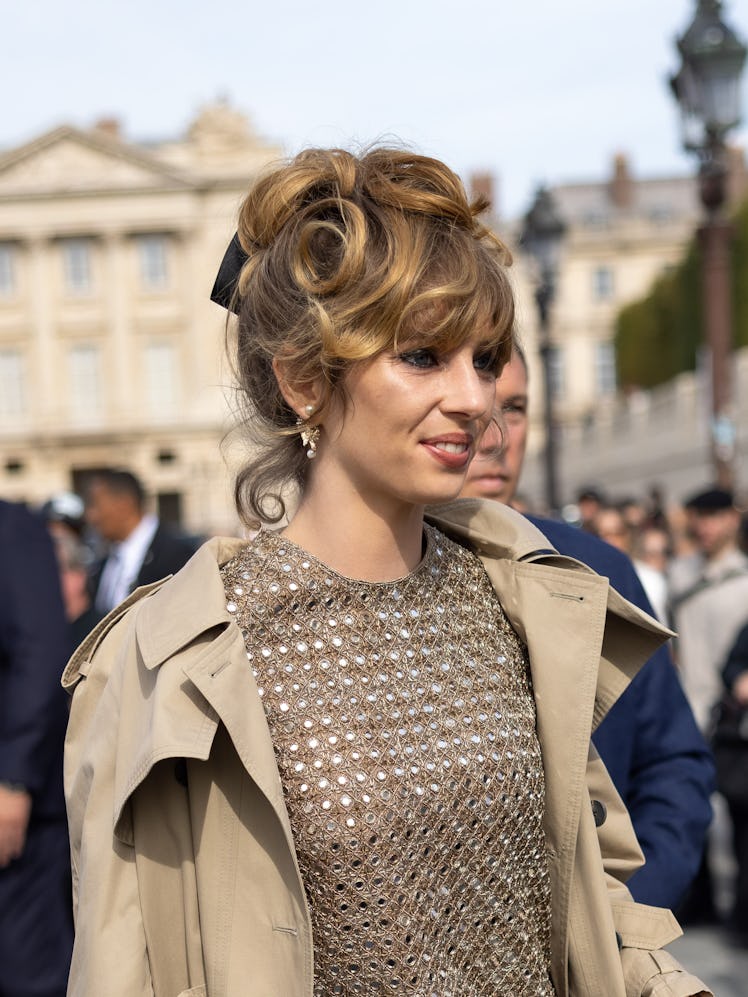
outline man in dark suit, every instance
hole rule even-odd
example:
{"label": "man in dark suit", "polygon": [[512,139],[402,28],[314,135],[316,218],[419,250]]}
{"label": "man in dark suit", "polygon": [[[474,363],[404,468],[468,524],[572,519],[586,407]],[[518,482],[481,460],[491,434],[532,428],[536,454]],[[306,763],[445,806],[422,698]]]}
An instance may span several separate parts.
{"label": "man in dark suit", "polygon": [[59,682],[70,649],[54,551],[44,523],[21,506],[0,501],[0,994],[4,997],[64,997],[72,947],[72,927],[69,850],[63,790],[62,761],[68,702]]}
{"label": "man in dark suit", "polygon": [[[630,814],[647,863],[627,882],[636,901],[671,908],[678,906],[699,867],[711,814],[709,796],[713,789],[714,771],[711,755],[695,723],[667,649],[661,648],[644,666],[593,735],[594,742]],[[496,403],[502,414],[502,440],[489,430],[471,467],[462,495],[492,499],[509,504],[515,496],[523,463],[528,425],[527,369],[522,354],[515,352],[498,380]],[[559,553],[575,557],[610,579],[611,584],[625,597],[651,614],[652,610],[628,556],[594,536],[568,524],[529,516]]]}
{"label": "man in dark suit", "polygon": [[161,524],[158,518],[145,510],[145,492],[139,479],[131,471],[116,469],[98,470],[90,479],[86,491],[86,521],[108,545],[107,556],[95,566],[91,576],[95,609],[104,615],[129,595],[133,588],[159,580],[178,571],[197,549],[197,542]]}

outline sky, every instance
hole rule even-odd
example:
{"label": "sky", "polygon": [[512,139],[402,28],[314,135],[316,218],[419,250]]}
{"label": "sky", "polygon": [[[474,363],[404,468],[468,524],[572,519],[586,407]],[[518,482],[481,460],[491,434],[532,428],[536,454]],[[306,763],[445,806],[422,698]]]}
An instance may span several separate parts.
{"label": "sky", "polygon": [[[222,97],[248,115],[257,133],[292,153],[307,145],[355,146],[389,138],[442,159],[467,178],[474,171],[494,174],[498,213],[513,218],[527,209],[537,184],[604,179],[617,152],[626,152],[636,176],[686,174],[696,166],[680,147],[677,109],[666,82],[679,63],[673,39],[684,32],[694,13],[696,0],[377,0],[367,5],[356,0],[240,0],[22,0],[5,0],[0,39],[0,149],[12,148],[62,123],[88,127],[101,117],[118,117],[125,137],[134,141],[172,139],[183,133],[200,108]],[[723,16],[744,40],[748,38],[748,0],[726,0]],[[748,128],[740,128],[732,139],[748,145]],[[748,71],[742,93],[748,118]]]}

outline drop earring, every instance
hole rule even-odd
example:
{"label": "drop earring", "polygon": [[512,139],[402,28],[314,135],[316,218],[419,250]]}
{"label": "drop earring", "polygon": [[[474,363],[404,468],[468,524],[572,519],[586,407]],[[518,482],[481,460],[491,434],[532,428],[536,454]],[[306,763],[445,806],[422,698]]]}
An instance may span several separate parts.
{"label": "drop earring", "polygon": [[319,426],[312,426],[308,425],[308,418],[314,413],[314,407],[311,405],[305,405],[305,411],[307,415],[307,420],[302,420],[299,416],[296,423],[300,430],[301,439],[303,446],[307,447],[306,455],[308,459],[315,459],[317,447],[321,431]]}

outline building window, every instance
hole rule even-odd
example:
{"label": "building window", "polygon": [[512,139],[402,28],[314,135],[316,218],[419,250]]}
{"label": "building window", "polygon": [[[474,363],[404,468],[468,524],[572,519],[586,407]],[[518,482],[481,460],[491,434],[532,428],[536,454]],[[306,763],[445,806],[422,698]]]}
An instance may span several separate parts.
{"label": "building window", "polygon": [[155,342],[147,345],[145,353],[146,385],[149,412],[151,416],[165,418],[174,415],[177,409],[179,388],[177,351],[171,343]]}
{"label": "building window", "polygon": [[102,411],[102,395],[100,377],[100,356],[98,347],[90,345],[79,345],[72,348],[68,356],[69,370],[71,417],[76,425],[89,425],[97,421]]}
{"label": "building window", "polygon": [[91,240],[81,238],[64,240],[62,244],[64,279],[67,290],[76,294],[88,293],[92,287]]}
{"label": "building window", "polygon": [[673,220],[674,214],[672,208],[666,205],[654,205],[649,212],[649,218],[651,222],[657,225],[663,225],[668,223]]}
{"label": "building window", "polygon": [[147,290],[156,290],[165,288],[168,284],[168,244],[167,237],[160,235],[144,235],[137,238],[140,278],[142,287]]}
{"label": "building window", "polygon": [[9,297],[14,294],[16,289],[15,268],[15,247],[7,243],[0,243],[0,296]]}
{"label": "building window", "polygon": [[614,277],[612,269],[607,266],[598,266],[593,272],[593,296],[596,301],[607,301],[613,298],[614,291]]}
{"label": "building window", "polygon": [[23,416],[26,411],[26,385],[24,356],[18,351],[11,349],[2,349],[0,353],[0,417],[9,420],[15,420]]}
{"label": "building window", "polygon": [[596,388],[598,396],[605,397],[615,393],[617,385],[615,349],[612,343],[596,343],[595,354],[595,366]]}
{"label": "building window", "polygon": [[600,210],[593,209],[586,212],[582,217],[582,223],[585,228],[600,230],[608,228],[610,221],[609,215],[605,212]]}

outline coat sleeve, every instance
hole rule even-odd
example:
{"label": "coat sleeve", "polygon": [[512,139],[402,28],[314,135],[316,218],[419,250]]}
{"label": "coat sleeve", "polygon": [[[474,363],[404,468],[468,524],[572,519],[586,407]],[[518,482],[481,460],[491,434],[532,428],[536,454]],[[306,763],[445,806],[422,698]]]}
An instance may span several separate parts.
{"label": "coat sleeve", "polygon": [[69,638],[60,591],[58,569],[51,540],[42,521],[21,506],[3,503],[0,509],[0,780],[23,785],[32,795],[36,803],[49,784],[50,775],[56,765],[58,774],[66,716],[64,695],[58,682],[67,655]]}
{"label": "coat sleeve", "polygon": [[[646,904],[674,908],[680,903],[698,869],[711,817],[710,795],[714,790],[714,768],[712,756],[694,720],[667,648],[661,648],[649,659],[600,725],[593,740],[627,808],[647,863],[630,879],[628,886],[635,899]],[[608,547],[599,540],[586,551],[591,567],[610,578],[611,584],[630,602],[651,614],[649,602],[629,559],[611,548],[605,551],[605,563],[597,564],[594,559],[603,557],[598,548]]]}
{"label": "coat sleeve", "polygon": [[81,672],[91,671],[79,679],[73,697],[65,748],[65,784],[72,857],[74,910],[76,933],[67,997],[154,997],[140,903],[134,848],[114,835],[114,772],[120,699],[116,682],[112,681],[106,666],[113,655],[96,655],[95,664],[85,663]]}
{"label": "coat sleeve", "polygon": [[[625,883],[642,858],[627,811],[595,749],[591,747],[587,771],[587,781],[590,798],[590,813],[596,829],[624,976],[626,997],[714,997],[705,984],[682,967],[678,961],[663,948],[682,933],[671,911],[635,902]],[[583,824],[590,825],[589,815],[584,815]]]}
{"label": "coat sleeve", "polygon": [[628,809],[647,863],[634,875],[628,885],[635,898],[644,903],[674,908],[679,904],[698,869],[711,816],[709,797],[714,787],[714,768],[711,754],[695,723],[667,649],[663,648],[651,658],[607,716],[596,733],[594,740]]}

